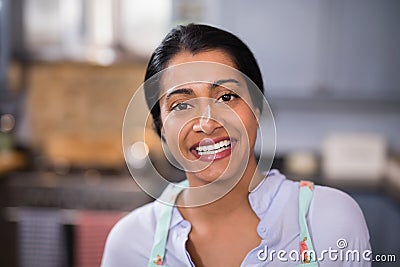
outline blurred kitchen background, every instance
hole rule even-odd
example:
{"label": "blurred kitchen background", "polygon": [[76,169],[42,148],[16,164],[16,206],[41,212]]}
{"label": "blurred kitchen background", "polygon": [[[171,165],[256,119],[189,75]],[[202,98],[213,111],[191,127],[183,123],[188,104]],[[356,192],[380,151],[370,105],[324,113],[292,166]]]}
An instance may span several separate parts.
{"label": "blurred kitchen background", "polygon": [[[151,200],[135,183],[127,170],[122,152],[121,137],[123,117],[130,98],[143,81],[145,67],[150,54],[170,28],[179,23],[202,22],[218,26],[233,32],[245,41],[254,52],[264,75],[267,98],[275,116],[277,131],[277,148],[273,166],[293,179],[312,179],[318,184],[335,186],[351,194],[361,206],[368,224],[374,253],[394,254],[400,263],[400,2],[396,0],[325,0],[281,1],[195,0],[0,0],[0,266],[98,266],[108,231],[117,220],[127,212]],[[136,145],[131,154],[140,164],[148,153],[162,172],[176,180],[183,179],[182,173],[173,169],[160,152],[160,145],[152,141],[145,145]],[[395,263],[376,264],[372,266],[396,266]],[[267,152],[257,149],[260,158]]]}

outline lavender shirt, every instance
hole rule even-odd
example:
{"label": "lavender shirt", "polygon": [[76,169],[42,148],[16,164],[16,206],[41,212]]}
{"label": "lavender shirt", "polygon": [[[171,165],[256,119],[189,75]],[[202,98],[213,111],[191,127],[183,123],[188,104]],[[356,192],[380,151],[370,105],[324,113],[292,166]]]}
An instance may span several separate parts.
{"label": "lavender shirt", "polygon": [[[319,266],[371,266],[370,260],[373,256],[370,251],[369,234],[362,212],[356,202],[348,195],[338,190],[322,186],[315,186],[313,199],[310,206],[307,221]],[[259,246],[249,252],[240,266],[298,266],[299,238],[298,202],[299,187],[298,183],[287,179],[276,170],[271,170],[268,175],[249,196],[251,207],[260,219],[257,231],[262,240]],[[155,201],[133,211],[119,221],[113,228],[108,237],[102,261],[102,267],[147,266],[151,252],[157,220],[161,210],[164,204]],[[194,266],[187,251],[185,246],[192,225],[182,217],[176,206],[173,211],[167,243],[164,265],[177,267],[182,266]]]}

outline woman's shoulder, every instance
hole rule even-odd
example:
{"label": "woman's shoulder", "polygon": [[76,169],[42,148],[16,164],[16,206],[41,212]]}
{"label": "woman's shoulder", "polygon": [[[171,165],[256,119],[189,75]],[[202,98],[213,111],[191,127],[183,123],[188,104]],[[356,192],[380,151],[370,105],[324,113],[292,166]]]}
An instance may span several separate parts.
{"label": "woman's shoulder", "polygon": [[[309,225],[310,231],[318,243],[317,247],[324,247],[329,246],[334,247],[338,239],[345,239],[350,242],[357,243],[365,248],[369,248],[369,231],[362,210],[356,201],[348,194],[340,190],[331,187],[320,185],[315,185],[307,217],[307,221]],[[275,180],[279,181],[279,185],[276,196],[280,206],[284,205],[281,209],[289,210],[298,209],[300,183],[286,178],[286,177],[275,170],[271,175],[275,176]]]}
{"label": "woman's shoulder", "polygon": [[[309,210],[309,217],[315,217],[323,220],[335,222],[347,222],[350,224],[365,224],[364,216],[360,207],[356,201],[347,193],[338,189],[332,187],[321,185],[313,185],[313,195]],[[279,180],[281,180],[281,184],[279,187],[280,194],[290,195],[289,201],[293,201],[297,197],[297,203],[299,197],[297,193],[295,195],[294,192],[298,192],[301,185],[301,182],[288,179],[283,175],[275,171],[274,176],[278,176]]]}
{"label": "woman's shoulder", "polygon": [[156,213],[156,202],[151,202],[132,211],[116,223],[108,235],[102,261],[102,266],[126,266],[130,263],[134,262],[137,263],[142,262],[147,265],[148,256],[151,250],[157,218]]}
{"label": "woman's shoulder", "polygon": [[369,240],[369,232],[362,210],[356,201],[348,194],[340,190],[331,187],[323,186],[315,186],[313,197],[309,210],[308,219],[310,227],[310,231],[315,240],[317,249],[328,249],[328,246],[337,250],[339,242],[345,242],[349,248],[370,249]]}
{"label": "woman's shoulder", "polygon": [[365,222],[362,210],[356,201],[348,194],[340,190],[331,187],[325,186],[321,186],[317,185],[315,188],[313,198],[311,203],[309,212],[311,216],[316,216],[322,220],[335,222],[340,223],[347,223],[350,225],[364,226]]}
{"label": "woman's shoulder", "polygon": [[129,232],[129,234],[135,234],[135,232],[141,232],[155,228],[156,218],[156,212],[155,210],[156,202],[152,202],[144,205],[135,209],[119,220],[115,225],[110,233],[111,234],[116,235],[121,234],[125,234],[125,232]]}

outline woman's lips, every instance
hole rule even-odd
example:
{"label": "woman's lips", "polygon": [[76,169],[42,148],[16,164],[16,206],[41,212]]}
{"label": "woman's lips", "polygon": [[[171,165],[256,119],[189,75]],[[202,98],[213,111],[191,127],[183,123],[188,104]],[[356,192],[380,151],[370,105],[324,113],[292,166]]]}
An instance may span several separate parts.
{"label": "woman's lips", "polygon": [[191,147],[191,152],[194,156],[202,161],[208,162],[225,158],[231,154],[233,145],[236,142],[228,137],[219,137],[221,138],[208,139],[204,139],[195,145]]}

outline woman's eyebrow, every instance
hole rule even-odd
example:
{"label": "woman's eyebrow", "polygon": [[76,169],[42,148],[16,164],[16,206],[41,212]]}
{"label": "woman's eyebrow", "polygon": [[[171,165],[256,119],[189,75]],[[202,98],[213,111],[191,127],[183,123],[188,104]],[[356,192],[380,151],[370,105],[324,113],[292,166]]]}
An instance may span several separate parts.
{"label": "woman's eyebrow", "polygon": [[166,97],[166,101],[168,101],[171,97],[172,95],[179,94],[191,95],[193,94],[193,90],[188,88],[180,88],[169,92],[167,92]]}
{"label": "woman's eyebrow", "polygon": [[213,89],[226,83],[234,83],[238,85],[240,85],[239,81],[235,79],[223,79],[216,81],[212,83],[211,84],[210,89]]}
{"label": "woman's eyebrow", "polygon": [[[168,101],[173,95],[178,94],[193,95],[194,93],[192,89],[188,88],[179,88],[177,89],[176,89],[166,93],[166,101]],[[238,85],[240,85],[239,81],[238,81],[235,79],[220,79],[222,80],[215,81],[211,83],[210,84],[210,89],[213,89],[226,83],[234,83]]]}

